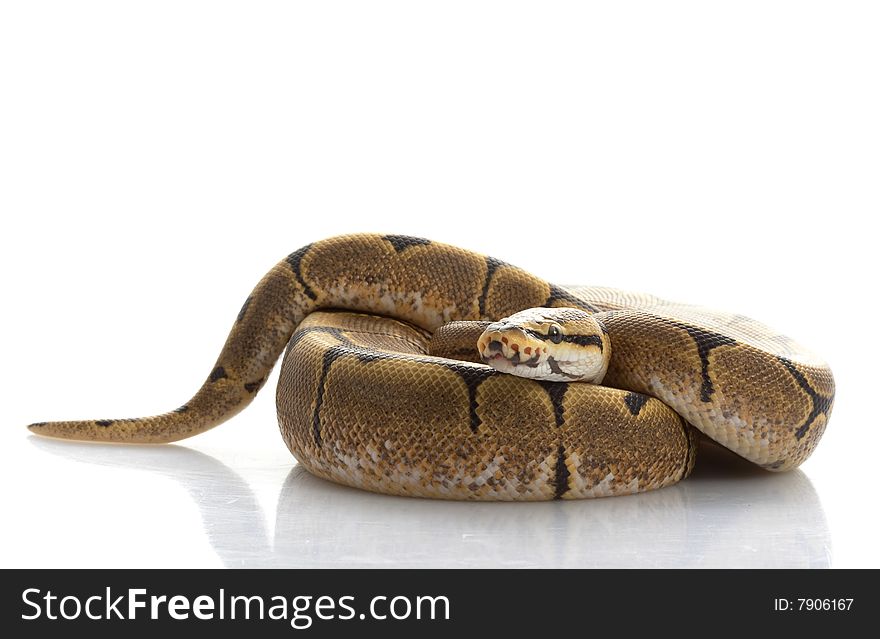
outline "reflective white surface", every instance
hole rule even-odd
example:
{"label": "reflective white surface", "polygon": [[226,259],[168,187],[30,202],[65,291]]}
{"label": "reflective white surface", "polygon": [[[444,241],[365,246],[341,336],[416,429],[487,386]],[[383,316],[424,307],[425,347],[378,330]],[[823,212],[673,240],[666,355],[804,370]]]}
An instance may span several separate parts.
{"label": "reflective white surface", "polygon": [[[58,545],[69,566],[105,565],[119,545],[130,546],[125,565],[169,565],[155,552],[169,549],[187,565],[220,565],[230,567],[704,567],[830,567],[833,545],[823,509],[812,483],[802,470],[773,476],[713,447],[703,447],[701,464],[691,478],[673,487],[637,496],[594,500],[529,504],[445,502],[382,496],[332,484],[307,474],[301,467],[266,474],[183,446],[147,447],[77,444],[31,437],[29,444],[40,453],[70,462],[58,495],[43,501],[50,507],[66,495],[79,495],[104,514],[98,526],[88,504],[79,517],[42,523],[45,528],[34,533],[45,542]],[[105,501],[88,476],[78,470],[90,470],[109,478],[122,469],[141,476],[129,485],[129,506],[151,493],[139,517],[163,520],[144,536],[125,515],[113,516],[114,505]],[[165,500],[181,513],[151,511],[150,504]],[[276,493],[274,501],[266,504],[257,495],[264,490]]]}

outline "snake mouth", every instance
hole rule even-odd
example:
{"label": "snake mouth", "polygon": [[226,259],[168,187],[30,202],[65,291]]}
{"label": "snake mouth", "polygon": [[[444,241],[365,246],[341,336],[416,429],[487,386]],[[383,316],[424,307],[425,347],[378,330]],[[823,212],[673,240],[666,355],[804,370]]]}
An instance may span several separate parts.
{"label": "snake mouth", "polygon": [[506,336],[493,337],[481,339],[478,346],[482,361],[489,364],[505,362],[514,367],[524,366],[530,368],[537,368],[542,362],[542,356],[546,354],[546,350],[540,347],[524,346]]}
{"label": "snake mouth", "polygon": [[487,363],[504,361],[515,367],[522,366],[533,368],[537,367],[541,363],[539,355],[533,356],[526,359],[522,359],[520,353],[516,352],[510,357],[505,356],[502,352],[495,352],[488,355],[482,355],[482,360]]}
{"label": "snake mouth", "polygon": [[523,331],[521,336],[508,326],[505,331],[491,331],[482,335],[477,344],[481,361],[499,371],[522,377],[556,381],[592,381],[591,376],[585,375],[586,362],[577,359],[569,360],[566,350],[542,344],[538,344]]}

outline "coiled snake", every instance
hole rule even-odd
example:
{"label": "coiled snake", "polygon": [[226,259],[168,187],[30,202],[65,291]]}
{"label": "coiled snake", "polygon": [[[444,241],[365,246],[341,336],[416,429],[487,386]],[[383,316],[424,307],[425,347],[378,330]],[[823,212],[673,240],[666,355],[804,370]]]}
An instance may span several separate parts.
{"label": "coiled snake", "polygon": [[[621,495],[667,486],[687,476],[694,464],[697,430],[757,465],[779,471],[795,468],[811,454],[826,427],[834,398],[834,382],[829,366],[793,341],[750,319],[607,288],[556,286],[502,261],[443,244],[404,236],[364,234],[331,238],[300,248],[270,270],[245,301],[214,368],[196,396],[175,410],[155,417],[31,424],[32,432],[60,438],[137,443],[169,442],[189,437],[228,420],[251,402],[286,346],[277,392],[277,406],[282,435],[292,453],[313,475],[376,492],[448,499],[533,500]],[[580,377],[560,353],[608,355],[611,362],[594,359],[587,368],[606,385],[529,379],[544,367],[555,380]],[[496,322],[479,339],[481,357],[498,368],[474,361],[478,347],[470,354],[457,336],[456,321]],[[461,352],[461,360],[427,354],[438,340],[443,354]],[[591,325],[587,335],[574,335],[575,324]]]}

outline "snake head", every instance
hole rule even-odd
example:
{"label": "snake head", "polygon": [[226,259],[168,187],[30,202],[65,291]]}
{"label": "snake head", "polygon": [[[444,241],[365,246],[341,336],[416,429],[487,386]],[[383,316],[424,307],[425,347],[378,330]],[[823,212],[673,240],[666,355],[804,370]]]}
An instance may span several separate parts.
{"label": "snake head", "polygon": [[477,346],[482,361],[499,371],[538,380],[571,382],[578,381],[600,384],[607,370],[611,353],[610,338],[602,323],[588,312],[573,308],[535,308],[522,311],[489,325],[478,339]]}

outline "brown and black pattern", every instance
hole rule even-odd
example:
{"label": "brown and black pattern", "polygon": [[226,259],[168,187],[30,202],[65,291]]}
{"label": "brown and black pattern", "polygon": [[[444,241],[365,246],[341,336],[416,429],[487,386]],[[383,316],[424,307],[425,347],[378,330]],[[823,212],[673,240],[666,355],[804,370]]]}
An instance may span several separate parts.
{"label": "brown and black pattern", "polygon": [[[601,494],[624,494],[672,484],[682,478],[690,450],[683,423],[672,410],[652,399],[638,418],[613,406],[623,406],[626,392],[583,384],[553,384],[504,375],[486,366],[425,355],[428,343],[425,333],[394,320],[346,313],[312,313],[300,326],[282,365],[278,394],[279,418],[284,437],[296,458],[314,473],[325,478],[374,491],[413,496],[458,499],[528,500],[583,497]],[[640,463],[636,456],[620,458],[621,440],[640,442],[641,449],[665,452],[626,474],[624,483],[616,481],[613,475]],[[571,478],[578,462],[589,458],[606,470],[595,485]],[[587,423],[570,423],[567,408],[571,396],[573,405],[590,404],[600,413]],[[591,424],[604,419],[610,422],[598,438]]]}
{"label": "brown and black pattern", "polygon": [[[693,467],[693,434],[684,421],[746,458],[773,471],[794,468],[810,455],[825,429],[833,405],[834,380],[826,364],[790,340],[745,317],[664,302],[658,298],[597,287],[558,287],[507,263],[436,242],[399,235],[351,235],[314,242],[289,255],[266,274],[241,306],[228,338],[201,389],[179,408],[154,417],[37,423],[30,426],[34,433],[62,438],[139,443],[171,442],[198,434],[229,419],[252,401],[286,347],[277,396],[279,419],[286,442],[298,459],[316,475],[375,491],[455,499],[548,499],[614,495],[660,487],[680,480]],[[429,337],[448,321],[495,321],[525,309],[544,306],[570,306],[594,313],[610,337],[612,358],[604,386],[541,383],[502,374],[478,363],[427,355]],[[317,312],[323,309],[340,309],[352,312]]]}

